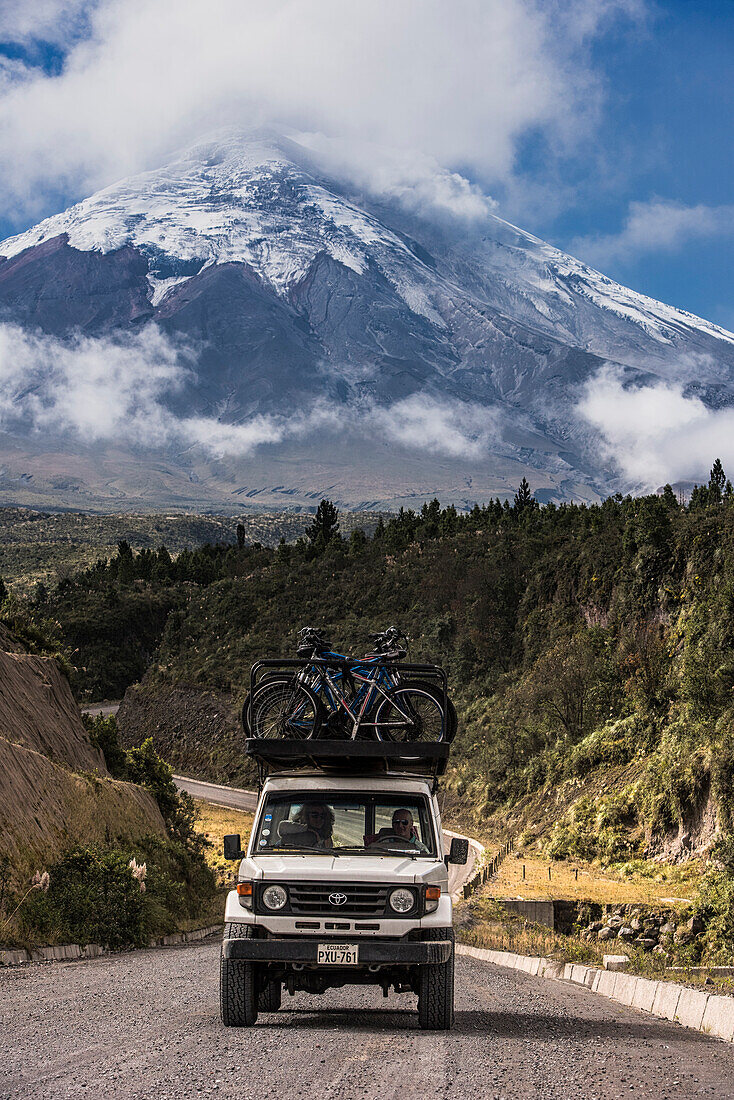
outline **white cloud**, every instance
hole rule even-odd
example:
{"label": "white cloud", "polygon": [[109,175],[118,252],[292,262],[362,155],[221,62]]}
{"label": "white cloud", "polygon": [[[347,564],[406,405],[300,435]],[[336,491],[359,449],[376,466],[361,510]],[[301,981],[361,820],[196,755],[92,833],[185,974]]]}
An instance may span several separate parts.
{"label": "white cloud", "polygon": [[734,468],[734,408],[710,409],[697,396],[684,396],[682,384],[661,382],[634,388],[626,388],[620,375],[611,369],[604,369],[588,382],[582,398],[576,407],[576,412],[602,434],[605,456],[614,460],[627,480],[636,486],[652,490],[665,482],[705,479],[714,459],[720,457],[725,467]]}
{"label": "white cloud", "polygon": [[369,404],[349,411],[316,398],[308,409],[289,415],[257,414],[238,424],[203,416],[176,416],[169,408],[170,400],[193,375],[194,356],[188,347],[172,342],[153,323],[128,337],[96,338],[79,335],[66,339],[28,332],[15,324],[0,324],[0,430],[41,433],[54,436],[72,435],[86,444],[114,442],[146,449],[196,448],[216,458],[246,456],[259,447],[322,432],[379,435],[401,446],[454,457],[479,458],[499,433],[496,411],[460,401],[441,401],[425,395],[413,395],[386,407]]}
{"label": "white cloud", "polygon": [[577,238],[569,244],[569,251],[589,263],[601,267],[616,261],[626,262],[646,253],[654,252],[671,253],[682,247],[691,240],[734,235],[734,205],[710,206],[702,204],[690,206],[667,200],[655,200],[648,202],[632,202],[622,230],[616,234]]}
{"label": "white cloud", "polygon": [[[210,0],[204,9],[199,0],[104,0],[91,12],[88,34],[68,51],[60,75],[33,74],[11,84],[0,97],[0,175],[4,200],[26,210],[33,192],[65,186],[79,194],[136,170],[157,165],[166,154],[216,126],[275,124],[291,130],[313,131],[341,139],[351,151],[364,142],[398,152],[385,169],[390,188],[437,187],[425,183],[426,163],[417,163],[417,180],[407,177],[410,158],[398,154],[415,150],[457,173],[469,168],[489,186],[512,175],[518,141],[530,131],[542,130],[552,143],[576,142],[598,105],[599,87],[588,54],[589,39],[607,24],[610,13],[637,8],[631,0],[584,0],[583,4],[543,3],[538,0],[352,0]],[[440,178],[438,201],[456,203],[458,197],[473,210],[480,199],[460,178],[449,173]],[[44,0],[47,11],[63,12],[64,0]],[[23,29],[20,1],[14,8],[17,34]]]}
{"label": "white cloud", "polygon": [[418,152],[392,149],[372,144],[329,138],[319,133],[292,134],[293,139],[313,153],[324,169],[339,178],[379,196],[389,196],[410,210],[433,215],[449,215],[470,221],[482,219],[497,209],[497,203],[459,173],[443,168],[434,158]]}
{"label": "white cloud", "polygon": [[114,340],[78,336],[68,341],[26,332],[17,325],[3,323],[0,327],[0,422],[5,425],[24,417],[36,430],[53,433],[72,432],[89,442],[122,438],[145,445],[160,445],[167,441],[170,426],[160,402],[162,395],[173,392],[183,384],[186,374],[182,353],[154,326],[148,326],[133,338]]}
{"label": "white cloud", "polygon": [[74,40],[84,27],[86,19],[97,5],[97,0],[29,0],[2,0],[0,7],[0,41],[24,44],[39,42],[67,45]]}
{"label": "white cloud", "polygon": [[387,407],[375,408],[369,418],[376,428],[390,440],[403,446],[460,458],[478,458],[487,451],[490,443],[498,438],[498,415],[494,409],[457,401],[438,400],[427,395],[414,394]]}

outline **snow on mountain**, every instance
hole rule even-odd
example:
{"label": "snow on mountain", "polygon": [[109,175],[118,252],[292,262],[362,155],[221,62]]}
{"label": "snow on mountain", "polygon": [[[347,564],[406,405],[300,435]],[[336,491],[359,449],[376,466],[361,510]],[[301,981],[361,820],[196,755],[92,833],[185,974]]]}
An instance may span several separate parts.
{"label": "snow on mountain", "polygon": [[[596,429],[577,414],[578,398],[588,381],[612,369],[626,385],[674,384],[714,409],[734,404],[734,336],[704,320],[631,291],[537,238],[491,214],[470,225],[432,219],[329,178],[308,150],[288,138],[227,132],[196,145],[158,169],[119,182],[0,245],[0,320],[59,340],[109,340],[155,327],[161,338],[189,348],[186,370],[168,371],[154,420],[189,425],[186,448],[173,428],[158,433],[169,466],[151,488],[137,482],[135,492],[161,502],[206,497],[208,484],[212,501],[243,493],[277,504],[282,494],[303,503],[327,489],[344,503],[404,503],[437,492],[460,503],[511,490],[525,473],[548,497],[589,499],[625,485]],[[22,477],[23,461],[53,500],[55,491],[43,468],[43,449],[25,426],[14,428],[12,471]],[[227,438],[229,450],[216,467],[198,449],[206,437]],[[79,492],[94,481],[95,462],[89,462]],[[57,443],[66,452],[80,446],[65,438]],[[273,441],[253,452],[252,439]]]}

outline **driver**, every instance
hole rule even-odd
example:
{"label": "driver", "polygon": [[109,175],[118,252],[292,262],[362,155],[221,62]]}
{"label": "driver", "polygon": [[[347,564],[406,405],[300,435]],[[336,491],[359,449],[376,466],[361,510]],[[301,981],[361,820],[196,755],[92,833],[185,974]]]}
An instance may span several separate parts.
{"label": "driver", "polygon": [[392,833],[410,846],[416,848],[422,852],[428,852],[428,848],[420,841],[411,811],[405,808],[395,809],[392,818]]}

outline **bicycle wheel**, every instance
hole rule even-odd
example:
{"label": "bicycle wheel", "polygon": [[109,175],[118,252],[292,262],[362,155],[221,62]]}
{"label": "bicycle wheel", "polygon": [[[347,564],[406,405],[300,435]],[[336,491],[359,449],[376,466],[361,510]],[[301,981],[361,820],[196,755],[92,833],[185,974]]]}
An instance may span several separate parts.
{"label": "bicycle wheel", "polygon": [[268,683],[254,693],[251,709],[251,736],[258,738],[277,738],[289,740],[302,740],[317,737],[321,722],[320,707],[316,697],[305,685],[289,680]]}
{"label": "bicycle wheel", "polygon": [[375,715],[375,730],[378,740],[408,743],[419,742],[439,742],[451,738],[450,723],[444,714],[443,695],[430,685],[403,683],[380,703]]}
{"label": "bicycle wheel", "polygon": [[416,680],[407,682],[403,686],[425,690],[436,699],[443,711],[445,699],[447,710],[445,730],[441,740],[451,743],[454,739],[458,728],[458,717],[455,705],[449,696],[444,694],[434,683]]}
{"label": "bicycle wheel", "polygon": [[[293,677],[289,677],[283,671],[267,673],[258,679],[258,683],[254,694],[258,696],[263,689],[274,682],[292,684],[294,683]],[[241,711],[241,718],[243,729],[248,737],[252,735],[250,720],[250,706],[251,694],[249,691],[245,696]]]}

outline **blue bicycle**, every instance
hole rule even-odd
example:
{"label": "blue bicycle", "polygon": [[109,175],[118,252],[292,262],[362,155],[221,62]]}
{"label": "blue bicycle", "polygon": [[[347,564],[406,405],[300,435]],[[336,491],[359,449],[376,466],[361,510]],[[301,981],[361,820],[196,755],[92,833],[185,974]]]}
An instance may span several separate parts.
{"label": "blue bicycle", "polygon": [[243,708],[243,723],[250,736],[261,738],[307,739],[321,737],[354,740],[366,735],[384,741],[411,742],[452,740],[456,729],[456,711],[444,691],[435,683],[403,678],[397,664],[407,656],[406,637],[394,626],[372,637],[374,651],[361,658],[352,658],[335,652],[319,631],[307,627],[299,633],[298,657],[304,662],[294,673],[268,672],[247,698]]}

